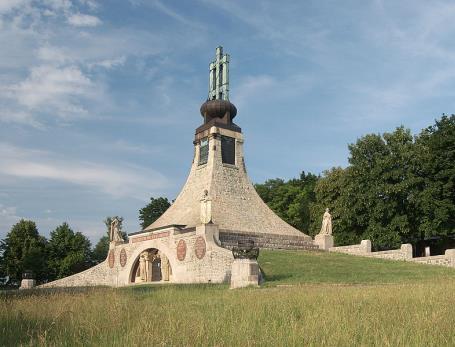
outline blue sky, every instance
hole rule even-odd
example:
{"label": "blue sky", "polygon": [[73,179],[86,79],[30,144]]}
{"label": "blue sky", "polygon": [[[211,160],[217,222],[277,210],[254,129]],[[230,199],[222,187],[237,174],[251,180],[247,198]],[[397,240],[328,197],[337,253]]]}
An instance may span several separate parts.
{"label": "blue sky", "polygon": [[106,232],[102,220],[109,215],[124,216],[126,231],[131,232],[139,230],[138,211],[151,196],[175,197],[184,183],[192,160],[194,129],[201,124],[200,106],[208,94],[208,63],[213,59],[216,46],[221,45],[231,55],[230,98],[239,110],[236,122],[244,131],[246,163],[250,177],[255,183],[277,177],[286,178],[297,177],[302,170],[319,173],[334,166],[346,166],[348,154],[347,145],[364,134],[390,131],[403,124],[415,133],[434,122],[443,113],[453,113],[455,104],[455,1],[246,1],[200,0],[190,1],[0,0],[0,173],[0,239],[20,217],[35,220],[41,233],[46,235],[64,220],[95,242]]}

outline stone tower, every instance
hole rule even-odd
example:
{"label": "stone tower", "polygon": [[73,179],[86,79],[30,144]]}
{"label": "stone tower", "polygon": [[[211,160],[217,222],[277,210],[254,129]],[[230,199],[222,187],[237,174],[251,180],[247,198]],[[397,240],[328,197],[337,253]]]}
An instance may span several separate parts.
{"label": "stone tower", "polygon": [[235,241],[236,236],[246,236],[255,238],[263,247],[267,247],[265,236],[269,236],[276,244],[277,236],[284,236],[277,239],[299,239],[299,241],[311,241],[311,238],[288,224],[278,217],[260,198],[247,175],[243,151],[244,138],[240,127],[233,122],[238,110],[229,100],[229,55],[223,53],[222,47],[216,47],[216,59],[210,64],[209,87],[208,100],[201,105],[200,112],[203,118],[203,124],[196,129],[194,143],[194,155],[190,173],[182,190],[170,208],[157,220],[144,230],[150,231],[174,225],[190,228],[201,224],[201,204],[210,205],[210,211],[209,222],[218,226],[220,233],[220,240]]}

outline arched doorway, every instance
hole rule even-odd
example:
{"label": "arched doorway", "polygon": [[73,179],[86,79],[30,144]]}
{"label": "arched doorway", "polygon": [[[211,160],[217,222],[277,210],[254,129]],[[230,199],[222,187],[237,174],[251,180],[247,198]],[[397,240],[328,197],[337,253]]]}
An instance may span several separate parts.
{"label": "arched doorway", "polygon": [[150,248],[141,252],[134,263],[131,275],[130,282],[133,283],[158,282],[162,281],[167,282],[172,280],[172,271],[169,260],[165,254],[156,248]]}

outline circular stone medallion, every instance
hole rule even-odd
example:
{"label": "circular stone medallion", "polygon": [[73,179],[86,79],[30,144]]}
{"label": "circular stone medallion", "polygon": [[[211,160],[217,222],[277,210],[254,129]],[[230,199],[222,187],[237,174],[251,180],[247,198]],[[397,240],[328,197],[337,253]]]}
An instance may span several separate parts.
{"label": "circular stone medallion", "polygon": [[195,252],[196,256],[198,259],[202,259],[205,255],[206,251],[206,243],[203,237],[201,236],[200,236],[196,239],[195,246]]}
{"label": "circular stone medallion", "polygon": [[115,259],[115,255],[114,250],[110,250],[109,252],[108,259],[108,263],[110,268],[113,268],[114,266]]}
{"label": "circular stone medallion", "polygon": [[181,239],[178,243],[177,248],[177,257],[179,261],[183,261],[185,259],[186,255],[186,245],[185,241]]}
{"label": "circular stone medallion", "polygon": [[121,267],[124,267],[126,264],[127,260],[127,256],[126,252],[124,248],[123,247],[120,253],[120,263]]}

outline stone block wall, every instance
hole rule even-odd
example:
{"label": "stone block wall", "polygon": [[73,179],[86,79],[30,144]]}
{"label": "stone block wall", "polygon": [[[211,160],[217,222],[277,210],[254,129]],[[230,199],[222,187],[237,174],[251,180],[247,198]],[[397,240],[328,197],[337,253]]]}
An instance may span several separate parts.
{"label": "stone block wall", "polygon": [[371,241],[369,240],[362,240],[360,244],[359,244],[344,246],[333,247],[329,248],[329,252],[335,252],[348,254],[359,255],[366,255],[370,253],[371,253]]}
{"label": "stone block wall", "polygon": [[402,244],[400,249],[381,251],[375,252],[371,252],[371,240],[363,240],[360,244],[346,246],[334,247],[330,248],[328,251],[368,257],[396,260],[409,261],[433,265],[438,265],[451,267],[455,267],[455,249],[446,250],[445,254],[436,256],[422,257],[413,258],[412,245],[410,244]]}
{"label": "stone block wall", "polygon": [[307,239],[303,233],[302,236],[284,235],[257,233],[250,233],[228,230],[224,229],[219,231],[219,239],[222,247],[229,249],[237,246],[239,241],[245,241],[252,240],[256,247],[263,249],[275,249],[298,250],[318,250],[319,247]]}
{"label": "stone block wall", "polygon": [[455,268],[455,249],[448,249],[450,250],[446,250],[444,255],[431,256],[425,257],[419,257],[411,259],[411,261],[418,263],[428,264],[433,265],[438,265],[442,266],[453,267]]}

